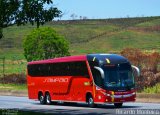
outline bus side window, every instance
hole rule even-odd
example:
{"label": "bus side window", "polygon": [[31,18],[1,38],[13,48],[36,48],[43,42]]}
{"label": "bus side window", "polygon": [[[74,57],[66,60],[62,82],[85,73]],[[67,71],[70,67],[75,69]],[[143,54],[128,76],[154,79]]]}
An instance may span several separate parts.
{"label": "bus side window", "polygon": [[28,67],[28,74],[31,76],[36,76],[38,72],[38,68],[37,65],[28,65],[27,69]]}
{"label": "bus side window", "polygon": [[34,77],[39,76],[45,77],[46,75],[46,77],[49,76],[80,76],[89,77],[87,66],[85,62],[86,61],[81,61],[79,62],[70,62],[58,63],[44,64],[40,64],[28,65],[28,73],[29,75]]}
{"label": "bus side window", "polygon": [[70,62],[66,65],[70,65],[65,67],[69,69],[66,69],[66,72],[68,73],[65,73],[71,76],[80,76],[89,77],[87,66],[85,62]]}

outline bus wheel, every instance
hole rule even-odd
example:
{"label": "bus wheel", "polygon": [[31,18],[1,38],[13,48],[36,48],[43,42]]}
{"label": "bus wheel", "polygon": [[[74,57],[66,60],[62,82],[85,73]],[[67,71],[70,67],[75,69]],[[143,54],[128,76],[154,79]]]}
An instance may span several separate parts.
{"label": "bus wheel", "polygon": [[40,104],[45,104],[45,98],[41,92],[39,95],[39,98]]}
{"label": "bus wheel", "polygon": [[51,98],[49,93],[46,93],[45,98],[46,104],[50,105],[51,103]]}
{"label": "bus wheel", "polygon": [[95,107],[94,101],[92,96],[90,94],[87,98],[87,100],[88,106],[93,108],[94,107]]}
{"label": "bus wheel", "polygon": [[114,106],[117,108],[121,108],[123,104],[124,103],[114,103]]}

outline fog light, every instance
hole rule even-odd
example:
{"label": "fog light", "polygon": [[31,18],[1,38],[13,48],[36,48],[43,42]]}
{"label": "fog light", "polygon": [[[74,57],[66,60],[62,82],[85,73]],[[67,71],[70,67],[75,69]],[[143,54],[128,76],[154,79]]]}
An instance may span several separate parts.
{"label": "fog light", "polygon": [[108,102],[108,99],[106,99],[106,102]]}

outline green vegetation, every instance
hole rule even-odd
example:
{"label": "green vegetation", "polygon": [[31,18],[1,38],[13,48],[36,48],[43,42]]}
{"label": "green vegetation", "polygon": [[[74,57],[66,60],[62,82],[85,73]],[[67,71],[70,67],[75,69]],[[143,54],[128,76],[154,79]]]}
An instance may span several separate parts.
{"label": "green vegetation", "polygon": [[27,90],[27,85],[25,84],[0,84],[0,90]]}
{"label": "green vegetation", "polygon": [[[69,51],[71,55],[76,55],[92,53],[116,53],[121,51],[125,48],[138,48],[148,52],[152,51],[156,51],[160,52],[160,38],[159,40],[160,32],[160,17],[144,17],[142,18],[124,18],[116,19],[84,20],[57,21],[51,22],[46,23],[43,27],[50,27],[57,31],[57,32],[65,37],[70,43]],[[6,74],[13,73],[21,72],[25,72],[26,66],[26,61],[24,56],[24,52],[22,46],[23,41],[26,36],[29,35],[32,30],[37,27],[29,24],[17,27],[16,25],[9,27],[5,28],[3,31],[5,38],[1,39],[0,42],[0,75],[2,75],[2,58],[5,57],[5,70]],[[22,64],[17,63],[15,62],[19,62]]]}
{"label": "green vegetation", "polygon": [[160,20],[160,19],[155,19],[157,20],[147,21],[149,22],[140,23],[135,26],[139,27],[145,27],[158,26],[160,23],[159,24]]}
{"label": "green vegetation", "polygon": [[[77,20],[69,21],[58,21],[50,22],[45,24],[44,27],[53,27],[57,32],[65,37],[70,43],[70,53],[73,55],[89,53],[115,51],[119,51],[123,49],[123,48],[130,47],[139,48],[143,50],[149,50],[149,51],[153,50],[160,51],[160,38],[159,40],[160,32],[160,17],[150,17],[146,18],[133,18],[121,19],[87,20],[83,20],[75,21]],[[23,53],[22,43],[23,39],[37,26],[32,26],[28,24],[29,25],[23,26],[18,26],[20,27],[14,26],[3,29],[5,38],[3,38],[0,42],[0,52],[4,52],[7,48],[15,53],[19,53],[19,52]],[[157,29],[153,29],[156,25]],[[144,28],[148,28],[147,30]]]}
{"label": "green vegetation", "polygon": [[[0,109],[0,114],[5,115],[44,115],[44,113],[37,112],[35,111],[36,112],[32,111],[27,111],[16,109]],[[51,115],[51,113],[45,113],[45,115]]]}
{"label": "green vegetation", "polygon": [[[4,74],[19,73],[25,73],[26,69],[26,64],[27,62],[24,57],[23,53],[19,50],[15,49],[16,50],[3,49],[5,50],[0,50],[0,55],[1,53],[0,58],[0,76],[2,76],[4,70]],[[4,69],[3,67],[4,65]]]}
{"label": "green vegetation", "polygon": [[128,31],[122,31],[112,35],[106,37],[106,36],[101,37],[97,39],[95,39],[86,43],[76,44],[74,44],[72,45],[73,53],[77,54],[78,53],[86,53],[107,52],[116,51],[120,51],[125,48],[127,47],[130,48],[139,48],[143,50],[155,50],[160,51],[160,38],[159,40],[160,33],[153,33],[155,34],[147,33],[141,33],[130,30],[126,30]]}
{"label": "green vegetation", "polygon": [[29,2],[24,0],[12,0],[8,1],[5,0],[1,1],[0,2],[0,39],[3,38],[3,29],[7,27],[11,26],[14,24],[20,25],[25,24],[28,22],[34,25],[35,22],[37,26],[38,29],[39,27],[39,26],[44,24],[46,22],[52,21],[55,17],[59,17],[61,15],[61,11],[59,10],[55,7],[53,7],[53,1],[51,0],[38,0],[40,1],[30,0]]}
{"label": "green vegetation", "polygon": [[70,55],[69,51],[69,44],[67,40],[62,36],[58,34],[57,34],[55,30],[49,27],[45,27],[47,28],[34,29],[25,39],[23,43],[24,51],[24,55],[27,61],[40,60],[44,59],[48,59],[57,57],[61,57]]}
{"label": "green vegetation", "polygon": [[2,0],[4,1],[1,0],[0,3],[0,40],[3,36],[3,28],[7,27],[12,24],[13,20],[17,19],[15,18],[18,11],[20,5],[20,1],[15,1],[9,0],[11,1]]}
{"label": "green vegetation", "polygon": [[159,93],[160,95],[160,83],[156,84],[156,85],[152,87],[148,87],[143,90],[142,93],[152,93],[150,94]]}
{"label": "green vegetation", "polygon": [[[70,43],[69,51],[71,55],[78,55],[92,53],[119,53],[125,48],[137,48],[145,52],[160,52],[160,16],[157,17],[153,17],[131,18],[108,19],[79,20],[59,21],[48,22],[42,27],[50,27],[57,31],[57,33],[65,37]],[[30,34],[31,31],[37,27],[28,24],[26,25],[17,27],[16,25],[5,28],[3,31],[5,38],[1,39],[0,42],[0,76],[3,76],[3,57],[5,57],[5,67],[4,74],[21,73],[25,73],[26,69],[26,65],[27,61],[25,60],[24,53],[22,46],[22,43],[25,37]],[[147,87],[144,91],[150,91]],[[159,68],[160,65],[157,64]]]}

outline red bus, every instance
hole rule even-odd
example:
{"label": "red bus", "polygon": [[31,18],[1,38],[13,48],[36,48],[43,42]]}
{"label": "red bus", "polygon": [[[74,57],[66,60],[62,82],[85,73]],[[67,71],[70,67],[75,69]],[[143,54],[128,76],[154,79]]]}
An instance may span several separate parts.
{"label": "red bus", "polygon": [[115,105],[115,107],[121,107],[124,102],[135,101],[136,97],[135,80],[134,73],[139,74],[139,69],[136,67],[131,65],[129,61],[124,57],[119,55],[113,54],[90,54],[86,55],[76,56],[72,56],[50,59],[46,60],[34,61],[28,63],[27,68],[27,73],[28,93],[29,99],[39,100],[41,104],[49,104],[52,102],[83,102],[87,103],[90,107],[94,107],[97,104],[101,104],[110,103]]}

